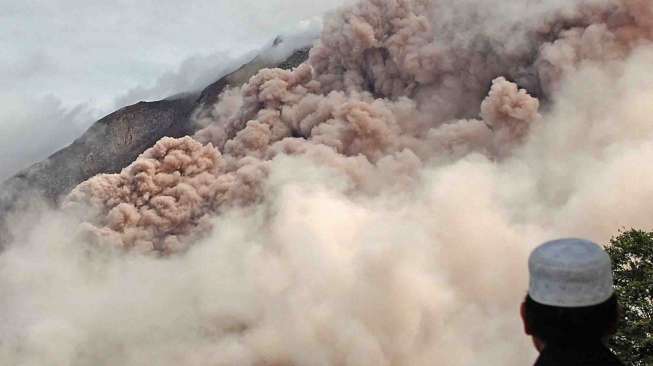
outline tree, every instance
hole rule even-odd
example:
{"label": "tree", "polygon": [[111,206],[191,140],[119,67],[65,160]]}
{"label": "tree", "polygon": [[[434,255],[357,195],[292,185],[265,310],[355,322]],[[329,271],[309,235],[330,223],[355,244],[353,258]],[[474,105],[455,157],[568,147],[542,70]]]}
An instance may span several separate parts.
{"label": "tree", "polygon": [[646,366],[653,365],[653,232],[648,232],[632,229],[628,231],[621,231],[619,235],[611,239],[609,245],[606,249],[612,260],[614,279],[616,291],[623,309],[623,316],[617,333],[609,345],[620,357],[625,363],[637,366]]}

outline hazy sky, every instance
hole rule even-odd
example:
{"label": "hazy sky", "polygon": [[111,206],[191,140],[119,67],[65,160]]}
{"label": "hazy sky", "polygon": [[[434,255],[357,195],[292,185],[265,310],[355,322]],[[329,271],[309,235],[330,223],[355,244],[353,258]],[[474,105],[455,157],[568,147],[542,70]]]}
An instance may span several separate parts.
{"label": "hazy sky", "polygon": [[195,0],[186,2],[175,0],[102,1],[96,0],[0,0],[0,120],[0,181],[30,163],[41,159],[72,141],[95,119],[119,107],[142,100],[158,99],[174,93],[200,87],[211,81],[212,75],[221,73],[230,60],[238,59],[269,42],[275,35],[292,29],[303,19],[319,15],[343,2],[338,0],[316,2],[308,0]]}

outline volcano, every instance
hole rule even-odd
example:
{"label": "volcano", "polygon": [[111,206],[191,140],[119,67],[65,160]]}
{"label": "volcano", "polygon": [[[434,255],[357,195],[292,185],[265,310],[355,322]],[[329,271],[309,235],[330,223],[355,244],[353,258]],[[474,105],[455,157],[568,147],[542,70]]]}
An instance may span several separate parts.
{"label": "volcano", "polygon": [[622,227],[650,228],[653,215],[653,72],[653,3],[647,0],[484,1],[470,0],[359,0],[325,16],[322,34],[309,50],[299,50],[286,61],[258,59],[196,94],[128,107],[102,119],[72,145],[4,183],[5,245],[0,261],[0,364],[129,365],[467,365],[480,363],[522,366],[534,360],[532,346],[523,332],[518,310],[526,292],[527,255],[535,245],[555,237],[583,237],[603,244]]}

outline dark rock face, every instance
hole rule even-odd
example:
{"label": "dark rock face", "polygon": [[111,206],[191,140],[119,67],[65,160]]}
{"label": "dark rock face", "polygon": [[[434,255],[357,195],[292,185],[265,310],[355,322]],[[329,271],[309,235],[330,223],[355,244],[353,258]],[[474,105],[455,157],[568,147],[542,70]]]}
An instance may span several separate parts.
{"label": "dark rock face", "polygon": [[7,184],[30,187],[39,191],[47,198],[54,200],[68,192],[82,181],[100,173],[117,173],[143,152],[143,148],[153,145],[160,138],[166,136],[177,137],[187,135],[191,130],[187,120],[193,108],[193,103],[186,98],[173,101],[143,102],[124,108],[105,117],[94,124],[88,131],[69,146],[57,152],[44,161],[36,164],[10,179]]}
{"label": "dark rock face", "polygon": [[215,103],[226,87],[240,85],[245,82],[261,68],[280,66],[287,69],[295,67],[306,60],[309,51],[303,49],[296,52],[280,64],[265,63],[264,58],[258,57],[234,72],[213,83],[198,94],[186,94],[154,102],[142,102],[121,109],[99,120],[80,137],[67,147],[60,150],[44,161],[35,164],[0,184],[0,248],[10,241],[7,218],[11,212],[20,210],[28,205],[33,197],[43,198],[47,203],[54,206],[78,184],[98,174],[118,172],[135,160],[138,156],[162,137],[182,137],[193,133],[196,129],[192,120],[193,112],[200,108]]}

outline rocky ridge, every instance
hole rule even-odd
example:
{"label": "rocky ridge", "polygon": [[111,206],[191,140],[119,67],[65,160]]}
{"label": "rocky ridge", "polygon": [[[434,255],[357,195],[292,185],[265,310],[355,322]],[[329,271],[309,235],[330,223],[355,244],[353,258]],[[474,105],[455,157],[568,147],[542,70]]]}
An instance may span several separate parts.
{"label": "rocky ridge", "polygon": [[291,51],[289,57],[278,57],[285,52],[279,49],[289,47],[278,38],[270,48],[236,70],[222,77],[198,93],[187,93],[152,102],[141,102],[118,110],[97,121],[80,137],[70,145],[56,152],[48,158],[29,167],[0,184],[0,248],[11,240],[8,228],[12,214],[23,210],[36,202],[56,206],[60,200],[64,196],[80,183],[98,174],[119,172],[162,137],[180,137],[192,134],[197,129],[193,117],[194,113],[215,103],[225,88],[242,85],[261,68],[272,67],[291,69],[305,61],[308,55],[308,48],[302,48]]}

